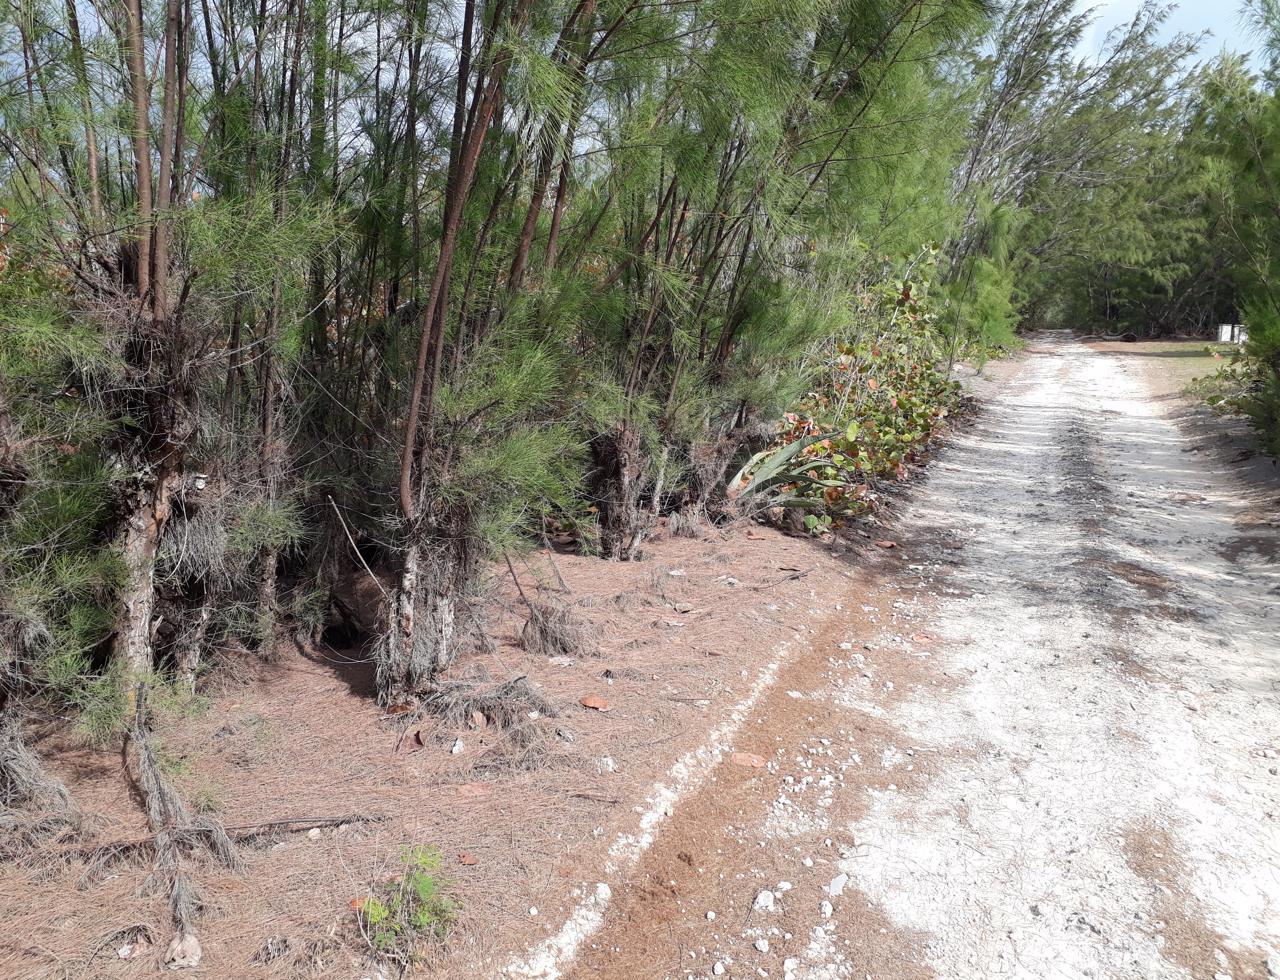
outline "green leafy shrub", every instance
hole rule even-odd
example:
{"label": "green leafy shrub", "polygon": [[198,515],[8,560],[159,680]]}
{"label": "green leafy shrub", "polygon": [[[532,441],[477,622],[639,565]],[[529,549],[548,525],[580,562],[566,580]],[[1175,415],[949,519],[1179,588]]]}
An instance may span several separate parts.
{"label": "green leafy shrub", "polygon": [[369,896],[356,902],[357,923],[361,936],[375,954],[402,963],[410,963],[416,958],[415,946],[423,940],[443,940],[458,915],[459,905],[449,894],[450,882],[440,874],[442,859],[438,849],[416,846],[403,849],[401,859],[406,869],[401,877],[392,879],[373,890]]}
{"label": "green leafy shrub", "polygon": [[907,465],[917,458],[938,425],[958,404],[960,389],[942,367],[941,336],[927,302],[927,281],[895,280],[868,289],[859,299],[864,327],[851,339],[835,339],[823,349],[817,387],[784,414],[776,443],[752,458],[731,482],[730,493],[768,505],[800,507],[823,512],[823,516],[809,515],[804,524],[813,534],[824,534],[836,521],[871,510],[877,498],[877,484],[886,479],[906,479]]}

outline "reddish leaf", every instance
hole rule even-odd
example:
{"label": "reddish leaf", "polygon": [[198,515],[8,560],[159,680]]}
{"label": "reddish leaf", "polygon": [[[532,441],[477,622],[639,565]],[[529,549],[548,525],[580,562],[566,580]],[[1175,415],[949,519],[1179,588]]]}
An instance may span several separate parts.
{"label": "reddish leaf", "polygon": [[766,760],[761,756],[757,754],[744,752],[734,752],[731,756],[731,762],[735,765],[747,768],[763,768],[766,764]]}
{"label": "reddish leaf", "polygon": [[880,540],[875,542],[875,545],[883,549],[892,549],[897,547],[896,542],[888,540]]}
{"label": "reddish leaf", "polygon": [[354,898],[349,901],[349,905],[351,909],[358,911],[363,908],[367,901],[367,897],[360,897],[358,898]]}
{"label": "reddish leaf", "polygon": [[877,390],[879,386],[878,381],[874,378],[868,378],[867,385],[870,390]]}
{"label": "reddish leaf", "polygon": [[392,705],[386,709],[385,714],[390,715],[396,715],[406,713],[413,710],[413,706],[406,704],[400,704],[396,705]]}
{"label": "reddish leaf", "polygon": [[611,710],[611,706],[605,699],[598,695],[594,694],[589,694],[581,698],[579,702],[581,706],[601,712],[606,712]]}
{"label": "reddish leaf", "polygon": [[466,866],[471,866],[477,863],[476,858],[467,852],[460,852],[458,855],[459,864]]}
{"label": "reddish leaf", "polygon": [[925,633],[918,633],[913,635],[912,639],[916,642],[921,643],[931,643],[936,639],[931,634]]}

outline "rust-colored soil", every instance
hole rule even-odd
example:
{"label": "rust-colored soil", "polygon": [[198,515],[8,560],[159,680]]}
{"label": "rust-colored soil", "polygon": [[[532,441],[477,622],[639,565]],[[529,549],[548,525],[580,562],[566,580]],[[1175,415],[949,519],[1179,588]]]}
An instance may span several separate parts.
{"label": "rust-colored soil", "polygon": [[[305,649],[283,641],[274,663],[228,662],[210,679],[200,711],[162,717],[157,732],[161,753],[188,803],[213,810],[231,827],[285,818],[359,815],[378,819],[305,833],[278,833],[245,848],[247,871],[238,874],[195,863],[207,910],[198,927],[205,958],[197,974],[211,976],[362,975],[351,902],[398,871],[401,848],[417,844],[439,848],[464,910],[447,946],[430,957],[437,976],[496,973],[505,956],[558,928],[581,886],[594,880],[610,841],[628,822],[652,780],[705,736],[750,685],[769,650],[808,625],[814,595],[856,594],[848,564],[817,543],[741,525],[699,540],[658,536],[644,562],[622,564],[569,556],[554,558],[573,593],[560,594],[546,554],[533,555],[521,573],[527,590],[538,580],[585,619],[599,654],[561,667],[518,646],[524,610],[507,580],[480,614],[499,647],[468,654],[453,675],[499,681],[524,674],[559,710],[559,717],[531,720],[537,737],[517,747],[491,726],[451,728],[429,719],[411,724],[407,736],[372,703],[372,668],[359,650]],[[8,928],[0,939],[0,977],[137,977],[157,970],[169,933],[163,890],[146,890],[146,862],[121,863],[86,881],[84,861],[72,854],[59,867],[0,868],[0,896]],[[53,724],[34,735],[36,748],[94,818],[93,843],[146,837],[147,825],[123,770],[121,752],[86,749],[68,732]],[[609,703],[605,713],[578,705],[590,693]],[[710,843],[691,840],[689,853],[703,855]],[[118,955],[132,943],[132,959]]]}

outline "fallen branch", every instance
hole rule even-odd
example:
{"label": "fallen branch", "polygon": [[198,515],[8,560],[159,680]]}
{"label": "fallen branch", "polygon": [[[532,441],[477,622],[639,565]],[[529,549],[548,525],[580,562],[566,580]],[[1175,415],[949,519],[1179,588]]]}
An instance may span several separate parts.
{"label": "fallen branch", "polygon": [[[113,860],[135,851],[144,851],[155,846],[157,838],[165,833],[175,842],[194,843],[207,833],[207,828],[193,826],[164,830],[142,837],[96,844],[77,845],[46,852],[41,856],[50,860],[83,857],[97,863],[104,859]],[[221,828],[228,836],[238,841],[250,840],[272,830],[285,829],[291,833],[320,827],[337,826],[342,824],[380,822],[388,818],[384,815],[355,815],[288,818]]]}
{"label": "fallen branch", "polygon": [[793,572],[776,581],[754,587],[754,591],[760,591],[771,588],[791,580],[797,580],[811,573],[815,568],[810,568],[805,570]]}
{"label": "fallen branch", "polygon": [[570,797],[611,804],[617,804],[621,802],[619,798],[600,794],[582,791],[569,792]]}

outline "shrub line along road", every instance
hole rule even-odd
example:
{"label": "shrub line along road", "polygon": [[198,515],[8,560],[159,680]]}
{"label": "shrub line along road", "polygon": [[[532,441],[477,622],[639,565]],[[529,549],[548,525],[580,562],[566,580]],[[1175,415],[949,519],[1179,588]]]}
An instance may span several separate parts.
{"label": "shrub line along road", "polygon": [[676,804],[642,861],[615,884],[600,927],[581,937],[575,955],[543,959],[544,975],[606,976],[965,977],[1263,977],[1280,975],[1280,588],[1275,528],[1243,522],[1244,495],[1220,463],[1175,426],[1134,365],[1069,339],[1039,336],[972,428],[947,446],[897,525],[899,546],[865,595],[849,596],[755,705],[733,746],[764,755],[769,767],[751,771],[725,758],[707,784]]}

